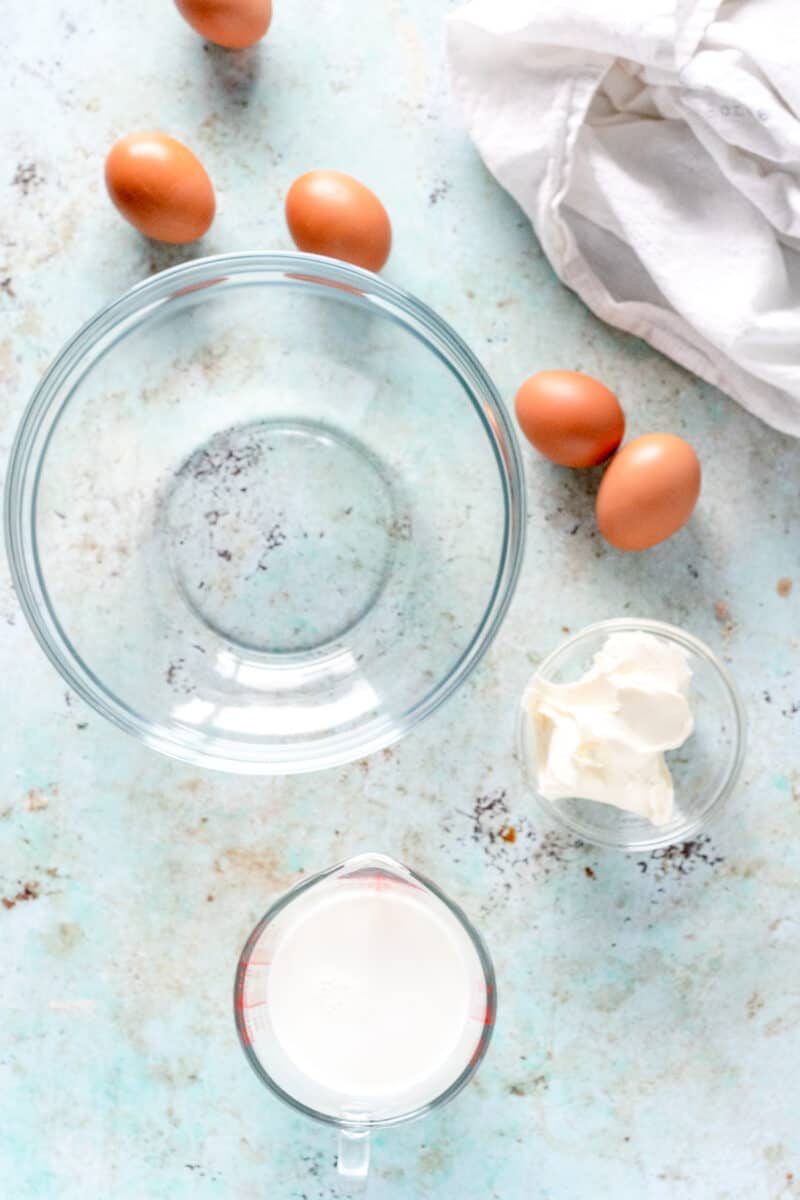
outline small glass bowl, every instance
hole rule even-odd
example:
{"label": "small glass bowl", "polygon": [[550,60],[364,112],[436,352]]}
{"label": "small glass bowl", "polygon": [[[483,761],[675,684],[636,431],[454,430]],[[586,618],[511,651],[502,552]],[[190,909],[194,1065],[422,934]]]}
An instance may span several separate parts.
{"label": "small glass bowl", "polygon": [[521,565],[525,516],[522,464],[510,419],[487,373],[457,334],[423,303],[366,271],[311,255],[243,253],[186,263],[140,284],[98,314],[64,347],[40,383],[23,417],[12,452],[6,487],[6,532],[9,560],[22,609],[47,655],[71,688],[109,720],[157,750],[197,765],[264,775],[314,770],[354,760],[398,740],[458,688],[487,649],[503,620]]}
{"label": "small glass bowl", "polygon": [[682,746],[664,755],[674,781],[675,799],[672,817],[665,826],[655,826],[647,819],[600,802],[581,799],[547,800],[538,793],[531,727],[523,695],[518,711],[517,740],[526,780],[542,811],[582,840],[597,845],[633,852],[648,851],[687,841],[719,811],[738,780],[745,752],[745,716],[739,693],[727,669],[706,645],[682,629],[659,621],[636,619],[613,619],[592,624],[565,640],[545,659],[533,676],[556,684],[576,681],[592,664],[593,657],[611,633],[645,632],[679,645],[687,655],[692,675],[690,698],[695,720],[695,730]]}

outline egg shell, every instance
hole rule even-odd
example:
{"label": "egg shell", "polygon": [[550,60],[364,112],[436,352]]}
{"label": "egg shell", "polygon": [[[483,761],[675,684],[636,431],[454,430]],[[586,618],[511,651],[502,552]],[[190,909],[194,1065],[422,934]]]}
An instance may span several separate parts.
{"label": "egg shell", "polygon": [[175,0],[176,6],[189,25],[206,40],[230,49],[241,49],[251,46],[264,37],[270,26],[272,15],[272,0]]}
{"label": "egg shell", "polygon": [[208,175],[198,158],[181,142],[157,130],[128,134],[113,145],[106,159],[105,180],[110,197],[121,214],[143,234],[159,241],[181,244],[194,241],[203,236],[212,223],[215,211],[214,190]]}
{"label": "egg shell", "polygon": [[375,272],[379,271],[389,256],[392,238],[389,217],[382,203],[370,189],[349,175],[334,170],[314,170],[301,176],[292,183],[286,198],[286,220],[292,239],[300,250],[343,260]]}
{"label": "egg shell", "polygon": [[559,465],[576,468],[592,467],[604,461],[616,450],[624,435],[625,418],[617,397],[600,381],[578,372],[565,370],[547,370],[529,377],[520,387],[515,397],[515,409],[518,422],[524,435],[541,454]]}
{"label": "egg shell", "polygon": [[654,433],[635,438],[619,451],[605,472],[597,495],[596,512],[600,530],[604,538],[618,549],[629,551],[647,549],[671,537],[689,520],[699,495],[701,484],[701,467],[696,454],[690,445],[680,437],[666,433]]}

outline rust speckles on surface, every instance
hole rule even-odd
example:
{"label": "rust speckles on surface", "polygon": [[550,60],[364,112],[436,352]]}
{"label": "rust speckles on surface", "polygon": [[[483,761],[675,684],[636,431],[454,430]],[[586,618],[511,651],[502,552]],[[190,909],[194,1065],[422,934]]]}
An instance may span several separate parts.
{"label": "rust speckles on surface", "polygon": [[722,599],[716,601],[714,605],[714,613],[717,620],[722,627],[723,636],[728,636],[735,630],[735,624],[727,601]]}
{"label": "rust speckles on surface", "polygon": [[293,880],[289,873],[285,871],[275,850],[271,848],[245,847],[231,847],[214,860],[214,872],[226,882],[235,886],[244,886],[252,890],[253,897],[258,898],[266,893],[279,892],[286,890]]}
{"label": "rust speckles on surface", "polygon": [[2,897],[2,903],[5,909],[9,910],[15,907],[19,903],[37,899],[40,894],[40,884],[36,881],[23,883],[16,895],[11,898]]}
{"label": "rust speckles on surface", "polygon": [[177,785],[177,790],[195,795],[203,791],[205,784],[204,780],[197,778],[192,778]]}
{"label": "rust speckles on surface", "polygon": [[745,880],[754,879],[764,875],[769,869],[768,860],[763,856],[755,856],[750,859],[731,862],[726,868],[724,873],[727,877]]}
{"label": "rust speckles on surface", "polygon": [[418,829],[408,828],[403,832],[400,844],[400,860],[415,868],[435,876],[437,859],[435,850],[426,839],[425,835]]}
{"label": "rust speckles on surface", "polygon": [[[691,1178],[677,1168],[667,1168],[657,1174],[657,1178],[662,1181],[670,1183],[676,1183],[681,1185],[690,1184]],[[688,1188],[682,1188],[682,1194],[689,1195]]]}
{"label": "rust speckles on surface", "polygon": [[48,798],[37,789],[30,789],[27,793],[24,800],[24,807],[26,811],[31,812],[41,811],[47,808],[49,804]]}
{"label": "rust speckles on surface", "polygon": [[499,837],[505,842],[513,844],[516,840],[516,828],[512,825],[505,825],[499,832]]}
{"label": "rust speckles on surface", "polygon": [[595,879],[596,878],[594,870],[589,866],[584,866],[584,872],[587,877],[591,879]]}
{"label": "rust speckles on surface", "polygon": [[63,956],[68,954],[84,940],[84,934],[82,928],[74,922],[59,922],[55,929],[45,937],[45,943],[48,951],[53,954]]}
{"label": "rust speckles on surface", "polygon": [[781,577],[776,584],[776,591],[779,596],[783,598],[788,597],[792,590],[793,584],[793,580],[788,577]]}
{"label": "rust speckles on surface", "polygon": [[511,1084],[507,1089],[510,1095],[522,1097],[534,1092],[542,1092],[547,1090],[549,1086],[549,1081],[547,1076],[543,1074],[534,1074],[529,1077],[522,1079]]}
{"label": "rust speckles on surface", "polygon": [[761,995],[755,990],[750,996],[747,1002],[746,1007],[747,1017],[750,1019],[754,1018],[757,1014],[764,1006],[765,1002]]}
{"label": "rust speckles on surface", "polygon": [[449,1158],[444,1149],[439,1145],[424,1147],[419,1157],[419,1163],[422,1170],[427,1173],[442,1173],[448,1168]]}
{"label": "rust speckles on surface", "polygon": [[60,922],[57,928],[57,942],[60,952],[65,953],[70,951],[82,941],[84,935],[81,927],[74,923],[70,922]]}

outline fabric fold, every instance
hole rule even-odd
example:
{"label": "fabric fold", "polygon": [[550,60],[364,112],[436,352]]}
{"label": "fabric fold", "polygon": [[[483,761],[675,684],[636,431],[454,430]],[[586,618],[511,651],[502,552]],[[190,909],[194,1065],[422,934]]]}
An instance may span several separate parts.
{"label": "fabric fold", "polygon": [[800,45],[800,9],[794,0],[609,0],[601,7],[593,0],[474,0],[448,18],[448,45],[453,88],[485,164],[526,212],[556,273],[602,320],[636,335],[736,399],[751,412],[783,432],[800,436],[800,77],[791,62],[791,47]]}

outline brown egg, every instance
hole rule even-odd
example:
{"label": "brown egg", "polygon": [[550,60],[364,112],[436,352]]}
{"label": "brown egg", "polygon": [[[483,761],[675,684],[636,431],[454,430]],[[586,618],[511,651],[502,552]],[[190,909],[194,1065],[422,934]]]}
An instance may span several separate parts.
{"label": "brown egg", "polygon": [[240,49],[251,46],[264,37],[269,28],[272,15],[272,0],[175,0],[177,8],[188,23],[206,40],[231,49]]}
{"label": "brown egg", "polygon": [[515,398],[516,416],[523,433],[539,452],[552,461],[563,466],[578,468],[594,466],[606,460],[616,449],[624,436],[625,422],[624,415],[616,396],[598,380],[575,371],[553,370],[541,372],[528,378],[520,387]]}
{"label": "brown egg", "polygon": [[386,210],[376,195],[356,179],[338,171],[315,170],[301,176],[291,185],[286,200],[286,219],[292,239],[300,250],[343,260],[376,272],[385,264],[391,248],[391,226]]}
{"label": "brown egg", "polygon": [[620,550],[643,550],[666,540],[680,529],[689,519],[699,496],[701,483],[701,466],[691,446],[681,438],[672,434],[654,433],[635,438],[619,451],[604,474],[597,497],[596,508],[598,523],[603,537]]}
{"label": "brown egg", "polygon": [[205,169],[193,153],[179,141],[160,132],[148,131],[131,134],[118,140],[112,147],[106,159],[105,170],[106,185],[112,201],[125,218],[147,237],[170,243],[187,243],[202,237],[211,225],[215,211],[214,190]]}

